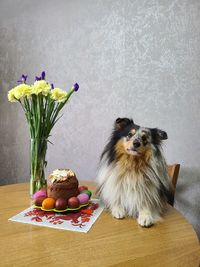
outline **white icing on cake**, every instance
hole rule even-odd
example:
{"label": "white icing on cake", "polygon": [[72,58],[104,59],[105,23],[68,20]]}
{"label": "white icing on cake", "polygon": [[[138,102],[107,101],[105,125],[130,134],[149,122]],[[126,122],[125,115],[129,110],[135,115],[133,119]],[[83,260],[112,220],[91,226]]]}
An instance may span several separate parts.
{"label": "white icing on cake", "polygon": [[68,176],[69,177],[75,176],[75,174],[72,170],[68,169],[57,169],[53,171],[49,177],[49,180],[50,178],[52,182],[57,181],[63,181],[67,180]]}

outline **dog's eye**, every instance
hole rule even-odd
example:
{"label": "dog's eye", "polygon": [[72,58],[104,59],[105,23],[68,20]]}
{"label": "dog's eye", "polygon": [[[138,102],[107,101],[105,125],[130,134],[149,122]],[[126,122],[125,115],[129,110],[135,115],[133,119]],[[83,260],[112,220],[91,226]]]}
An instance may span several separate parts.
{"label": "dog's eye", "polygon": [[147,137],[144,133],[142,136],[143,145],[147,145],[148,141],[147,142]]}
{"label": "dog's eye", "polygon": [[127,136],[129,138],[133,137],[133,133],[131,132],[129,132]]}
{"label": "dog's eye", "polygon": [[143,136],[142,134],[142,139],[143,141],[147,140],[147,136],[144,134]]}

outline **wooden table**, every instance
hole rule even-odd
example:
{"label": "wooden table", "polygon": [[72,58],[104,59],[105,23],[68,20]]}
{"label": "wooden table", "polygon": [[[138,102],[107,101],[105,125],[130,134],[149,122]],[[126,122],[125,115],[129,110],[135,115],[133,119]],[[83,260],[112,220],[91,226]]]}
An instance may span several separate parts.
{"label": "wooden table", "polygon": [[[72,267],[76,266],[99,267],[109,266],[118,267],[126,267],[124,266],[139,267],[148,266],[155,267],[159,266],[166,267],[178,266],[183,267],[193,267],[199,266],[200,252],[198,239],[192,227],[180,213],[175,209],[170,206],[163,222],[148,229],[140,227],[134,219],[115,220],[108,212],[103,212],[91,229],[87,234],[54,229],[43,227],[8,221],[9,218],[27,208],[31,203],[28,194],[28,184],[15,184],[17,185],[0,186],[0,266],[4,267],[9,266],[59,266]],[[94,183],[88,183],[90,189],[94,188]]]}

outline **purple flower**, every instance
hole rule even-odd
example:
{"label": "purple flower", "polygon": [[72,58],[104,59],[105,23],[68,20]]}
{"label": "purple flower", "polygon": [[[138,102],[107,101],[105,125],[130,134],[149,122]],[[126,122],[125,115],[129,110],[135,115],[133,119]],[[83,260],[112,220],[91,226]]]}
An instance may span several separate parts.
{"label": "purple flower", "polygon": [[35,79],[35,81],[45,80],[45,71],[43,71],[42,70],[41,77],[36,76]]}
{"label": "purple flower", "polygon": [[37,81],[41,80],[41,77],[36,76],[35,79],[35,81]]}
{"label": "purple flower", "polygon": [[20,84],[21,84],[26,82],[28,75],[26,75],[22,74],[21,78],[16,82]]}
{"label": "purple flower", "polygon": [[79,87],[78,83],[75,83],[73,86],[74,91],[78,91]]}
{"label": "purple flower", "polygon": [[51,89],[54,89],[54,84],[52,83],[51,85]]}
{"label": "purple flower", "polygon": [[45,71],[42,71],[41,75],[41,79],[44,80],[45,80]]}

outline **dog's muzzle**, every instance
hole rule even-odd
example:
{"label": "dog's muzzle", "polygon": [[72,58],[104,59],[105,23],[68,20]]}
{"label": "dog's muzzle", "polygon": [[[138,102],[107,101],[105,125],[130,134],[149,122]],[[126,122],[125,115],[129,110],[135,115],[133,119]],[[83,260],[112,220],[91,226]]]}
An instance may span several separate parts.
{"label": "dog's muzzle", "polygon": [[140,141],[138,140],[134,140],[133,143],[133,149],[136,149],[140,147],[141,145]]}

